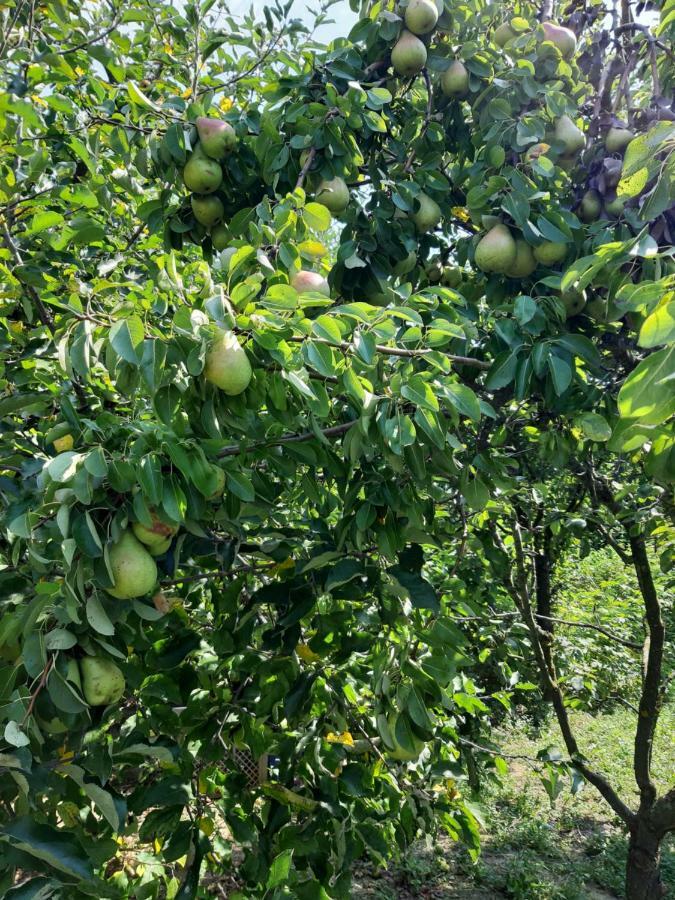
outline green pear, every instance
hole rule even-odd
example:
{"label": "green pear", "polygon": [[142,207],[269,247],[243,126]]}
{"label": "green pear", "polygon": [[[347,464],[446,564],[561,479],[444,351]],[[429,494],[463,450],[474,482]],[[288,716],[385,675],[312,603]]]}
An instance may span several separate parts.
{"label": "green pear", "polygon": [[517,255],[517,245],[508,228],[503,223],[495,225],[481,238],[476,247],[474,257],[476,265],[483,271],[487,273],[505,273],[514,265]]}
{"label": "green pear", "polygon": [[427,58],[427,49],[421,40],[409,31],[404,30],[393,49],[391,53],[391,62],[396,74],[403,76],[414,76],[424,68]]}
{"label": "green pear", "polygon": [[567,254],[568,246],[565,242],[561,242],[546,241],[534,248],[534,256],[537,261],[543,265],[548,266],[552,266],[562,261]]}
{"label": "green pear", "polygon": [[349,204],[350,198],[350,193],[346,182],[340,177],[336,177],[328,180],[325,179],[320,182],[315,195],[315,200],[324,206],[331,212],[336,215],[343,213]]}
{"label": "green pear", "polygon": [[139,522],[132,523],[132,529],[135,536],[140,542],[150,547],[163,543],[166,539],[174,536],[178,530],[177,526],[167,524],[157,516],[155,510],[150,510],[152,524],[148,527]]}
{"label": "green pear", "polygon": [[444,266],[441,280],[443,285],[455,289],[461,285],[462,281],[462,270],[454,266]]}
{"label": "green pear", "polygon": [[105,590],[118,599],[131,599],[145,595],[154,588],[157,580],[157,569],[154,561],[143,544],[136,538],[132,531],[127,530],[121,536],[118,541],[113,544],[109,552],[109,560],[113,578],[113,586]]}
{"label": "green pear", "polygon": [[495,226],[501,223],[500,217],[492,214],[482,214],[480,217],[480,223],[482,227],[486,232],[491,230]]}
{"label": "green pear", "polygon": [[211,232],[211,239],[214,250],[218,251],[222,251],[227,248],[229,241],[229,232],[227,227],[222,224],[217,224]]}
{"label": "green pear", "polygon": [[406,275],[414,269],[417,263],[417,254],[415,250],[411,250],[408,254],[396,263],[393,268],[393,273],[398,276]]}
{"label": "green pear", "polygon": [[164,555],[169,549],[171,545],[172,541],[172,537],[168,537],[168,538],[160,543],[148,547],[148,552],[154,557],[158,557]]}
{"label": "green pear", "polygon": [[417,198],[418,207],[417,211],[413,213],[411,217],[419,232],[426,232],[435,229],[439,223],[442,217],[441,209],[436,202],[425,193],[420,193]]}
{"label": "green pear", "polygon": [[239,343],[235,334],[231,331],[221,330],[218,335],[212,342],[206,354],[204,372],[204,378],[225,392],[228,396],[234,396],[242,393],[248,386],[252,377],[252,368],[246,353]]}
{"label": "green pear", "polygon": [[206,155],[198,143],[183,169],[183,179],[188,190],[198,194],[211,194],[221,186],[223,176],[220,164]]}
{"label": "green pear", "polygon": [[312,292],[322,294],[327,297],[330,297],[330,287],[327,280],[323,275],[307,270],[300,270],[294,273],[290,280],[291,285],[298,293],[303,294]]}
{"label": "green pear", "polygon": [[583,291],[573,290],[569,290],[561,295],[561,299],[566,311],[566,317],[569,318],[579,314],[584,308],[586,304],[586,297]]}
{"label": "green pear", "polygon": [[551,42],[557,47],[564,59],[570,59],[575,53],[577,44],[577,40],[574,32],[567,28],[560,26],[552,22],[549,21],[542,23],[542,29],[544,33],[544,39]]}
{"label": "green pear", "polygon": [[511,266],[507,269],[505,274],[512,278],[525,278],[532,274],[537,266],[537,262],[535,258],[530,243],[519,237],[516,241],[516,256],[514,261]]}
{"label": "green pear", "polygon": [[512,40],[517,36],[517,32],[513,29],[509,23],[504,22],[496,28],[493,34],[493,41],[498,47],[503,48]]}
{"label": "green pear", "polygon": [[563,115],[556,120],[554,132],[555,139],[564,145],[563,155],[567,156],[571,156],[577,153],[583,149],[585,145],[585,137],[583,132],[577,126],[568,115]]}
{"label": "green pear", "polygon": [[567,173],[571,173],[578,165],[578,159],[574,156],[560,156],[556,161],[557,166]]}
{"label": "green pear", "polygon": [[226,481],[225,473],[222,468],[216,465],[212,465],[212,470],[215,477],[215,483],[216,485],[214,489],[207,499],[212,500],[219,499],[223,494],[225,489]]}
{"label": "green pear", "polygon": [[619,154],[624,152],[630,142],[635,138],[635,134],[631,130],[624,126],[611,127],[608,131],[605,137],[605,147],[607,152],[611,154]]}
{"label": "green pear", "polygon": [[194,217],[201,224],[209,228],[216,225],[221,222],[224,216],[224,207],[222,202],[217,196],[205,196],[193,195],[191,198],[191,205]]}
{"label": "green pear", "polygon": [[627,199],[616,196],[609,201],[605,200],[605,210],[607,214],[614,218],[619,218],[623,214]]}
{"label": "green pear", "polygon": [[117,702],[123,695],[125,688],[125,680],[123,674],[116,664],[107,658],[96,656],[85,656],[80,661],[80,667],[82,678],[82,687],[85,700],[91,706],[106,706]]}
{"label": "green pear", "polygon": [[426,274],[429,282],[433,284],[440,283],[443,272],[443,266],[440,259],[436,258],[427,265],[426,270]]}
{"label": "green pear", "polygon": [[589,189],[584,193],[579,206],[579,216],[584,223],[590,223],[595,221],[599,218],[602,208],[602,200],[597,190]]}
{"label": "green pear", "polygon": [[396,738],[396,727],[399,716],[395,713],[391,713],[388,717],[387,722],[391,736],[395,745],[393,751],[387,748],[387,752],[390,757],[398,761],[409,762],[417,760],[425,746],[424,742],[416,736],[413,737],[414,750],[408,750],[401,745]]}
{"label": "green pear", "polygon": [[416,35],[426,34],[434,29],[438,21],[439,13],[436,3],[431,0],[410,0],[404,14],[405,24],[409,31]]}
{"label": "green pear", "polygon": [[195,120],[200,143],[206,155],[216,160],[220,160],[233,150],[236,144],[236,133],[230,124],[214,118],[200,117]]}
{"label": "green pear", "polygon": [[460,98],[467,95],[469,88],[469,72],[461,61],[455,59],[443,73],[441,77],[441,87],[443,94],[449,97],[456,97]]}
{"label": "green pear", "polygon": [[610,323],[618,321],[622,318],[622,314],[617,309],[614,303],[609,302],[606,298],[597,296],[586,303],[585,311],[588,316],[596,321],[603,323]]}

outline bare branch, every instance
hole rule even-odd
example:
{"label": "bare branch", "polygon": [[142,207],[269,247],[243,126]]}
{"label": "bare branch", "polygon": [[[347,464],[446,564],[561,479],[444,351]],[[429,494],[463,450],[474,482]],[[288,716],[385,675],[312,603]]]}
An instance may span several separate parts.
{"label": "bare branch", "polygon": [[580,750],[573,732],[562,692],[554,669],[550,668],[541,642],[541,638],[531,604],[520,524],[515,519],[512,524],[516,563],[516,575],[513,583],[517,591],[521,610],[530,635],[537,664],[547,686],[562,735],[573,765],[599,792],[619,817],[630,827],[635,819],[635,814],[621,799],[606,779],[588,766]]}
{"label": "bare branch", "polygon": [[643,649],[644,673],[635,740],[634,770],[641,797],[641,807],[652,806],[656,797],[656,790],[651,775],[651,763],[653,739],[661,704],[661,679],[665,640],[665,628],[661,612],[661,607],[654,583],[644,541],[641,536],[633,536],[629,535],[635,570],[645,609],[645,615],[648,631]]}
{"label": "bare branch", "polygon": [[[295,434],[289,433],[268,441],[266,440],[257,441],[247,446],[233,445],[222,449],[217,453],[218,458],[222,458],[230,456],[236,456],[245,451],[281,445],[289,443],[298,443],[316,439],[317,435],[314,431],[307,431],[307,432]],[[334,437],[339,436],[347,432],[355,423],[354,420],[340,425],[330,427],[322,430],[322,434],[327,437]]]}
{"label": "bare branch", "polygon": [[296,188],[303,186],[305,178],[313,163],[317,152],[316,148],[313,145],[308,152],[307,158],[298,176],[296,183]]}
{"label": "bare branch", "polygon": [[[418,349],[400,348],[379,344],[375,346],[376,351],[384,355],[408,358],[423,357],[438,351],[426,348]],[[448,354],[444,354],[449,361],[459,364],[487,370],[491,367],[492,363],[471,357]],[[347,341],[337,342],[326,339],[312,337],[313,342],[326,344],[330,346],[338,347],[344,351],[352,350],[354,345]],[[307,338],[303,336],[294,336],[285,339],[292,342],[303,342]]]}

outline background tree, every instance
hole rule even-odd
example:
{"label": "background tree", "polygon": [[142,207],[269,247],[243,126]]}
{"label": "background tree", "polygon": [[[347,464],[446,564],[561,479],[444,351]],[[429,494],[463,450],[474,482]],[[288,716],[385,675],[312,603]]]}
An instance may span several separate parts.
{"label": "background tree", "polygon": [[[369,8],[346,38],[322,49],[282,5],[237,22],[211,0],[199,6],[40,4],[18,0],[2,13],[2,236],[2,606],[3,828],[5,889],[20,871],[37,873],[24,890],[83,895],[194,896],[203,873],[232,866],[232,844],[245,849],[237,874],[249,896],[348,897],[350,864],[365,853],[383,860],[438,824],[477,851],[477,818],[455,781],[476,772],[491,714],[475,683],[482,670],[473,630],[458,627],[452,603],[431,581],[451,550],[453,577],[472,559],[516,601],[544,694],[556,709],[572,769],[600,790],[630,832],[627,896],[640,899],[660,891],[659,842],[674,825],[674,793],[657,799],[648,770],[651,742],[665,692],[663,612],[653,571],[672,564],[673,392],[673,124],[672,6],[645,14],[627,4],[609,14],[594,5],[542,10],[526,4],[507,12],[470,1]],[[582,522],[634,567],[647,614],[635,757],[639,808],[621,799],[577,749],[556,669],[554,577]],[[119,843],[134,840],[155,852],[146,883],[134,884],[116,860]],[[493,686],[491,703],[532,686],[512,679]]]}

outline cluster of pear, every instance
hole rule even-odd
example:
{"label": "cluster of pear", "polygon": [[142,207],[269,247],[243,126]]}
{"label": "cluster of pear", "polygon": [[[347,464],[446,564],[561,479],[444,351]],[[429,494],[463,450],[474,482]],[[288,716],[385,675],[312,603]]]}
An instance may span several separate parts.
{"label": "cluster of pear", "polygon": [[[391,52],[391,63],[395,73],[400,76],[411,77],[422,71],[427,61],[427,42],[443,14],[443,4],[442,0],[437,3],[432,0],[409,0],[403,14],[405,26]],[[467,96],[469,89],[469,73],[465,65],[459,60],[453,60],[441,75],[440,84],[443,94],[449,97],[461,98]]]}
{"label": "cluster of pear", "polygon": [[[479,269],[487,273],[503,274],[510,278],[519,279],[529,277],[540,264],[547,267],[552,267],[562,262],[568,254],[568,243],[552,241],[544,241],[533,248],[523,237],[514,237],[508,226],[498,221],[479,241],[475,247],[474,260]],[[568,317],[579,314],[585,306],[585,297],[582,292],[570,291],[559,296]]]}
{"label": "cluster of pear", "polygon": [[[576,36],[572,30],[551,21],[544,21],[541,25],[543,40],[551,43],[558,49],[564,59],[570,60],[576,52],[577,44]],[[501,48],[508,49],[512,42],[520,36],[529,35],[530,31],[520,32],[513,28],[510,23],[504,22],[497,27],[493,34],[493,41]]]}
{"label": "cluster of pear", "polygon": [[636,135],[625,123],[616,120],[607,131],[604,137],[604,150],[606,155],[602,161],[599,175],[593,177],[591,184],[595,185],[588,188],[583,195],[579,204],[578,213],[581,220],[586,223],[597,221],[603,213],[610,218],[617,218],[622,215],[626,200],[616,194],[616,188],[620,180],[623,166],[622,158],[625,151]]}
{"label": "cluster of pear", "polygon": [[197,222],[211,230],[211,236],[214,247],[218,250],[227,246],[227,230],[222,224],[225,212],[223,201],[216,193],[221,186],[223,178],[222,161],[236,146],[236,133],[229,123],[214,118],[200,117],[195,121],[199,139],[183,169],[183,179],[186,186],[193,194],[191,201],[192,212]]}

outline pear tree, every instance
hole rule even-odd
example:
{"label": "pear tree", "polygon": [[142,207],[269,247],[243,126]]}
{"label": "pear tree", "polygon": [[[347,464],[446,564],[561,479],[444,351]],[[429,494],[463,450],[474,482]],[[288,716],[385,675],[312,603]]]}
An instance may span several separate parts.
{"label": "pear tree", "polygon": [[[651,747],[669,677],[662,582],[673,567],[675,317],[672,6],[644,25],[630,1],[614,21],[587,10],[521,4],[517,10],[465,0],[365,4],[329,47],[281,3],[237,19],[222,1],[120,5],[16,3],[0,13],[0,48],[6,93],[0,106],[0,265],[3,287],[0,320],[0,888],[9,896],[198,897],[212,878],[232,877],[242,897],[348,898],[354,859],[390,860],[439,828],[479,854],[479,778],[505,765],[490,731],[496,709],[528,702],[533,690],[504,642],[487,657],[474,623],[489,618],[490,589],[502,591],[527,638],[517,647],[560,727],[564,756],[550,761],[550,772],[597,789],[626,830],[626,897],[636,900],[659,896],[661,841],[675,829],[675,795],[657,792],[651,770]],[[639,798],[623,798],[581,748],[567,715],[572,698],[558,676],[555,571],[575,548],[605,543],[635,572],[646,619],[633,758]],[[135,848],[146,864],[120,866],[119,847]]]}

